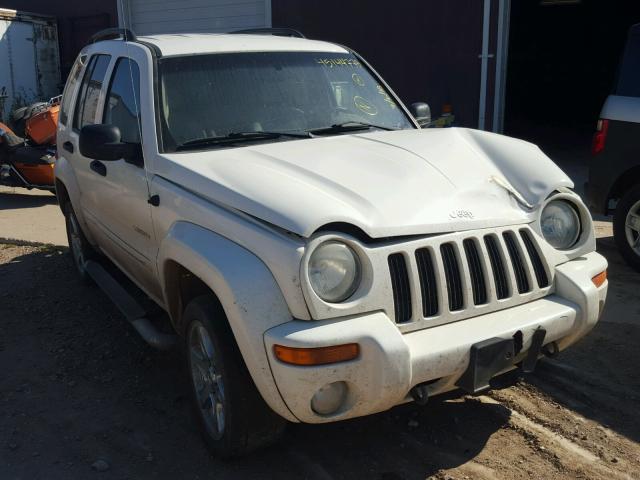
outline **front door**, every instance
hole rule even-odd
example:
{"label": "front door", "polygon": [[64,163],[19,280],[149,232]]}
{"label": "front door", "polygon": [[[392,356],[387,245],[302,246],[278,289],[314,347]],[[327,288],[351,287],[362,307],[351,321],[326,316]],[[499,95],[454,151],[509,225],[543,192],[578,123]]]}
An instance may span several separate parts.
{"label": "front door", "polygon": [[[155,266],[156,248],[149,196],[147,175],[141,148],[140,158],[128,161],[122,160],[110,162],[103,162],[104,168],[99,180],[97,213],[109,242],[109,253],[112,258],[153,296],[160,297]],[[117,126],[121,130],[122,142],[141,145],[140,86],[140,67],[134,59],[122,56],[115,60],[105,97],[101,123]]]}

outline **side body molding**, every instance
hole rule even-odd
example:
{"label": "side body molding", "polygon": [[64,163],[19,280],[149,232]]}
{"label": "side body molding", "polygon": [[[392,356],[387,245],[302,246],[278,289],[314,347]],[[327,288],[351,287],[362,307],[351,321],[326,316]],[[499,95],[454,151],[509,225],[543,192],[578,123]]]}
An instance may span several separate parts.
{"label": "side body molding", "polygon": [[217,296],[221,303],[247,367],[258,390],[268,405],[277,413],[289,421],[298,421],[287,408],[275,384],[265,349],[263,336],[265,331],[293,319],[284,298],[272,274],[262,261],[252,253],[228,239],[194,224],[183,222],[176,222],[161,243],[158,258],[159,275],[163,282],[163,294],[165,302],[169,306],[169,293],[167,287],[167,266],[173,261],[190,271],[208,286]]}

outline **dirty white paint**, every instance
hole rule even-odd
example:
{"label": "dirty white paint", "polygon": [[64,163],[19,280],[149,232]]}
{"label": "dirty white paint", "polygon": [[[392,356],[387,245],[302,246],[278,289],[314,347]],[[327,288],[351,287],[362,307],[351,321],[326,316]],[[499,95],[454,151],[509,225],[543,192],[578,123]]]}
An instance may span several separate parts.
{"label": "dirty white paint", "polygon": [[[89,160],[77,149],[60,149],[54,173],[66,190],[85,235],[157,303],[174,314],[172,318],[178,325],[175,265],[180,265],[205,283],[217,295],[255,385],[268,405],[287,420],[322,423],[375,413],[410,400],[410,388],[428,382],[429,397],[452,389],[469,364],[471,346],[489,338],[511,339],[520,331],[523,355],[531,346],[534,332],[541,327],[546,331],[545,342],[556,342],[562,351],[595,327],[605,300],[608,283],[596,287],[591,278],[607,269],[606,259],[596,252],[593,224],[585,205],[570,189],[572,181],[533,144],[493,134],[459,128],[360,133],[207,151],[159,153],[154,118],[155,94],[151,50],[142,44],[110,41],[87,45],[83,54],[111,53],[110,73],[119,56],[131,57],[139,66],[141,127],[147,184],[137,188],[124,180],[111,184],[88,172]],[[419,277],[414,262],[416,247],[439,251],[443,242],[455,243],[462,253],[461,234],[479,239],[489,234],[502,239],[505,229],[532,231],[553,285],[545,291],[510,292],[515,299],[498,300],[491,285],[487,304],[441,313],[437,323],[420,317],[410,326],[397,326],[391,315],[388,255],[400,251],[410,264],[413,311],[421,311]],[[328,239],[347,243],[362,260],[362,285],[351,298],[339,305],[323,302],[312,292],[307,265],[310,251]],[[144,39],[171,54],[217,51],[334,51],[343,47],[305,40],[266,36],[185,34],[149,36]],[[555,250],[543,240],[539,215],[551,198],[573,203],[582,221],[582,233],[574,248],[564,251]],[[273,353],[275,344],[298,348],[315,348],[357,342],[361,354],[351,361],[303,368],[278,361]],[[335,380],[347,383],[349,390],[342,406],[331,416],[318,416],[309,405],[314,393]],[[368,242],[339,231],[326,231],[320,227],[338,222],[356,226],[377,240]],[[109,180],[137,175],[139,168],[124,162],[109,162]],[[60,123],[57,137],[58,145],[79,143],[78,133]],[[447,305],[442,262],[434,255],[441,290],[438,305]],[[129,225],[153,224],[143,241]],[[148,193],[161,199],[152,210],[147,204]],[[464,254],[460,253],[463,277],[469,279]],[[507,267],[511,286],[516,283],[513,267]],[[100,98],[105,99],[109,81],[104,81]],[[67,93],[76,99],[77,84]],[[467,300],[471,295],[468,283],[464,285]],[[526,264],[531,282],[533,267]]]}
{"label": "dirty white paint", "polygon": [[61,90],[61,86],[57,28],[55,18],[51,17],[42,17],[4,9],[0,9],[0,76],[0,119],[7,120],[10,113],[16,108],[38,101],[47,100],[59,94]]}

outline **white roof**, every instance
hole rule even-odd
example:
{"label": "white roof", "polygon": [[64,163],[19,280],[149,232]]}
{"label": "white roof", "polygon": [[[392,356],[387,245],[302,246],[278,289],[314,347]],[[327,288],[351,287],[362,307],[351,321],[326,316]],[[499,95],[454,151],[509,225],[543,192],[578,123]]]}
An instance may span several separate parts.
{"label": "white roof", "polygon": [[183,34],[167,34],[144,36],[137,37],[140,40],[154,44],[159,48],[163,56],[209,53],[264,51],[306,51],[347,53],[346,49],[338,45],[326,42],[300,38],[269,35],[245,34],[227,34],[201,33],[195,34],[185,33]]}

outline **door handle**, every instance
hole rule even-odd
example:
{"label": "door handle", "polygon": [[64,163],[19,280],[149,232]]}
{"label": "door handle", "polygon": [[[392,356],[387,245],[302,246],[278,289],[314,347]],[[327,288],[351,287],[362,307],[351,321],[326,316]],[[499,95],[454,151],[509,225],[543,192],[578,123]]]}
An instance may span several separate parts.
{"label": "door handle", "polygon": [[107,175],[107,169],[105,165],[101,162],[97,160],[93,160],[90,164],[90,169],[92,170],[103,177]]}
{"label": "door handle", "polygon": [[63,148],[69,152],[72,153],[74,152],[74,148],[73,144],[69,141],[67,141],[63,143]]}

